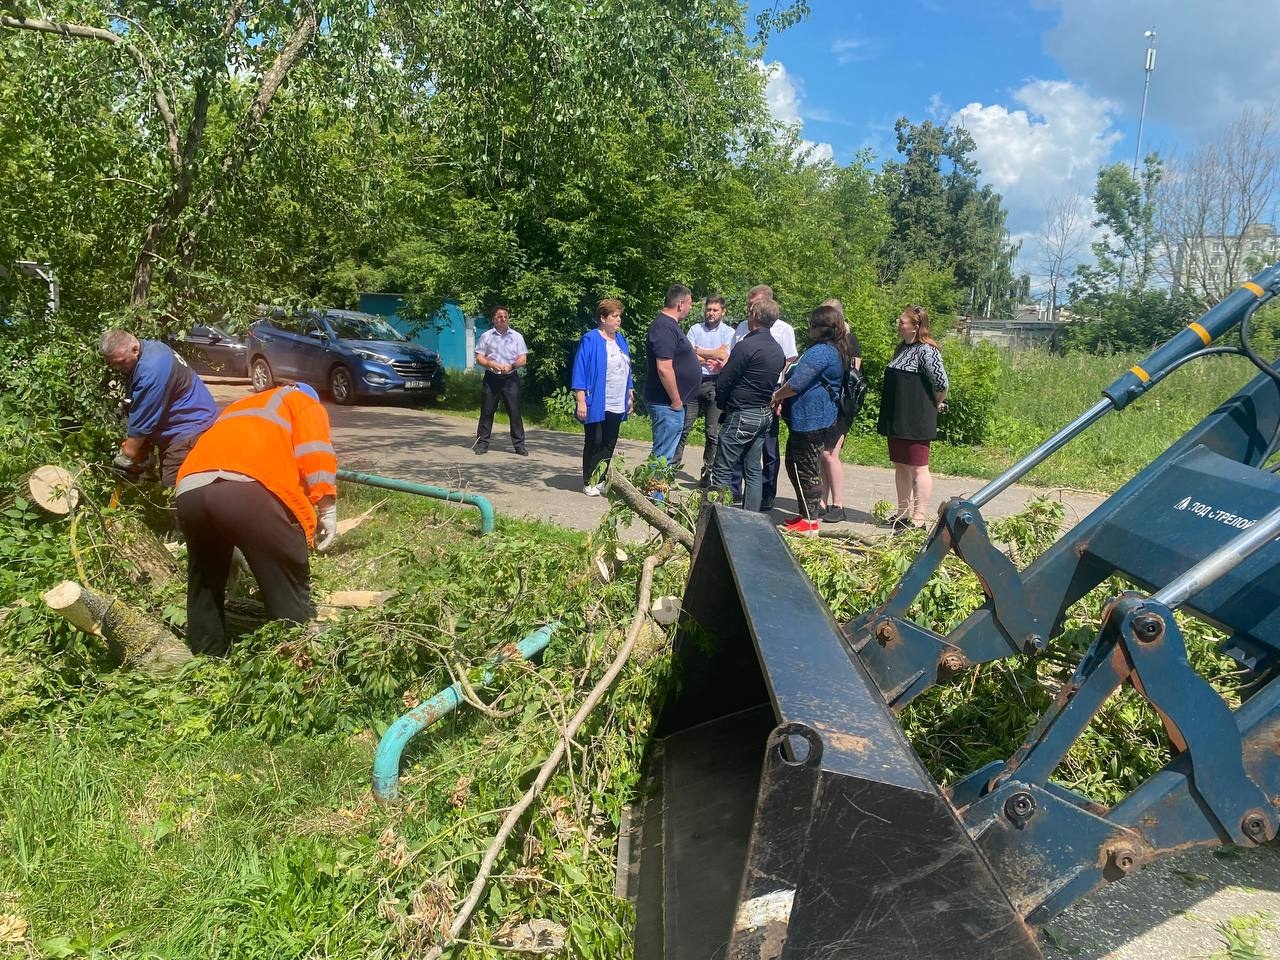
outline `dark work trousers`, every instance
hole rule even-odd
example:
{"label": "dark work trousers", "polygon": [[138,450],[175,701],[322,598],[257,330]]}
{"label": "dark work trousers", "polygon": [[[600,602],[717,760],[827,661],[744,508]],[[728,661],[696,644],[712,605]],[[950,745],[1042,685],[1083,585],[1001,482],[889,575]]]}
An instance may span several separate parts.
{"label": "dark work trousers", "polygon": [[822,495],[821,456],[825,442],[826,428],[815,431],[790,431],[786,447],[786,469],[796,494],[799,516],[808,520],[819,519],[819,504]]}
{"label": "dark work trousers", "polygon": [[584,486],[592,484],[597,467],[603,463],[607,466],[613,455],[618,437],[623,414],[619,413],[605,412],[603,420],[584,424],[583,473]]}
{"label": "dark work trousers", "polygon": [[490,441],[494,415],[501,399],[510,418],[510,432],[513,448],[518,451],[525,449],[525,436],[520,407],[520,381],[518,373],[500,374],[487,370],[482,380],[481,408],[475,444],[476,448],[488,448]]}
{"label": "dark work trousers", "polygon": [[709,486],[714,462],[717,439],[720,427],[720,409],[717,404],[715,394],[716,376],[704,377],[701,382],[697,402],[686,407],[686,419],[684,428],[675,457],[675,463],[681,464],[686,443],[695,423],[699,416],[703,417],[705,438],[701,481],[704,486]]}
{"label": "dark work trousers", "polygon": [[[764,440],[762,451],[763,463],[762,472],[761,511],[767,511],[771,509],[776,498],[777,487],[781,464],[779,444],[779,434],[780,418],[775,416]],[[742,473],[740,467],[735,467],[732,477],[732,491],[736,497],[742,496]]]}
{"label": "dark work trousers", "polygon": [[165,446],[158,446],[161,471],[161,483],[163,487],[170,488],[175,487],[178,473],[185,459],[203,433],[196,433],[177,438]]}
{"label": "dark work trousers", "polygon": [[258,482],[220,480],[180,495],[176,502],[179,523],[187,541],[189,573],[187,603],[189,645],[194,653],[223,656],[231,646],[226,636],[224,611],[225,591],[234,547],[240,548],[257,582],[269,618],[302,623],[314,615],[309,592],[308,541],[297,520],[278,498]]}

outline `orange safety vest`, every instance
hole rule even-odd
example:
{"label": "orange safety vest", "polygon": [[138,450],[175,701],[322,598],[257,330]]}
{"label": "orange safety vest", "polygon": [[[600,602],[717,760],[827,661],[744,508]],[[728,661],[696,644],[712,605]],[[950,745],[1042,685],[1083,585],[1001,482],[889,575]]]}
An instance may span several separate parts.
{"label": "orange safety vest", "polygon": [[336,496],[337,457],[331,441],[329,419],[323,406],[291,384],[247,397],[229,405],[189,452],[178,473],[178,482],[188,475],[219,469],[250,476],[271,491],[297,518],[307,536],[308,543],[313,545],[317,519],[314,507],[324,496]]}

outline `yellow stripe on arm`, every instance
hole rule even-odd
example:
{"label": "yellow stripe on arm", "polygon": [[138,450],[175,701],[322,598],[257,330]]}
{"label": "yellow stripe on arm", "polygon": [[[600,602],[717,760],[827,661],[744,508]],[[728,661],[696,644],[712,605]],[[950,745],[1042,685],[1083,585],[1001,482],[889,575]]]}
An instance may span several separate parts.
{"label": "yellow stripe on arm", "polygon": [[1206,329],[1199,322],[1192,322],[1187,326],[1198,335],[1206,346],[1211,343],[1212,337]]}
{"label": "yellow stripe on arm", "polygon": [[1252,292],[1256,297],[1260,298],[1264,295],[1265,291],[1260,285],[1252,281],[1246,281],[1241,284],[1241,288]]}
{"label": "yellow stripe on arm", "polygon": [[1150,375],[1140,366],[1135,365],[1129,370],[1145,383],[1150,381]]}

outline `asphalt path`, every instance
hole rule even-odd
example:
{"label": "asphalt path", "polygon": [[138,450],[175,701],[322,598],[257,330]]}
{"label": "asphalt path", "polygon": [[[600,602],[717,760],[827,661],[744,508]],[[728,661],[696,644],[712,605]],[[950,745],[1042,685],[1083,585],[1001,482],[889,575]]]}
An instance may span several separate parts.
{"label": "asphalt path", "polygon": [[[341,467],[484,495],[500,516],[528,517],[580,530],[593,530],[609,507],[606,499],[585,496],[581,476],[582,434],[527,428],[528,458],[514,454],[504,418],[499,417],[487,455],[473,453],[475,420],[433,410],[385,404],[344,407],[326,403]],[[833,531],[883,533],[871,516],[872,505],[879,500],[896,501],[892,470],[844,464],[846,523],[827,525]],[[990,519],[1021,511],[1029,499],[1046,493],[1063,501],[1068,525],[1075,523],[1104,499],[1098,495],[1076,491],[1013,486],[982,511]],[[934,505],[950,497],[973,492],[983,484],[979,479],[935,476]],[[784,474],[781,478],[772,517],[780,524],[796,515],[796,498]],[[650,444],[620,439],[616,452],[625,464],[635,466],[647,458]],[[210,388],[219,403],[229,402],[249,392],[243,381],[210,382]],[[689,448],[679,480],[692,486],[702,467],[701,448]],[[644,536],[646,531],[633,527],[631,536]]]}
{"label": "asphalt path", "polygon": [[[1047,957],[1077,960],[1175,960],[1226,957],[1219,925],[1261,913],[1265,919],[1256,931],[1261,956],[1280,958],[1280,854],[1274,846],[1251,850],[1202,850],[1160,862],[1081,901],[1052,922],[1042,944]],[[584,496],[581,479],[582,434],[527,429],[528,458],[516,455],[511,448],[506,423],[499,417],[488,454],[474,455],[475,420],[436,411],[384,404],[342,407],[326,402],[341,467],[476,493],[489,498],[500,516],[522,516],[581,530],[593,530],[608,508],[605,499]],[[831,526],[831,530],[882,534],[869,513],[876,500],[895,498],[891,470],[845,464],[846,507],[852,521]],[[1018,512],[1030,498],[1047,493],[1063,502],[1068,526],[1078,522],[1105,498],[1086,492],[1014,486],[983,509],[990,519]],[[933,503],[977,490],[981,480],[936,476]],[[216,381],[208,383],[216,399],[224,404],[248,393],[246,382]],[[795,500],[784,475],[773,516],[780,523],[795,515]],[[621,440],[616,451],[629,466],[645,460],[649,444]],[[685,480],[691,483],[701,467],[701,450],[687,451]],[[637,523],[629,532],[632,537],[645,537],[649,531]]]}

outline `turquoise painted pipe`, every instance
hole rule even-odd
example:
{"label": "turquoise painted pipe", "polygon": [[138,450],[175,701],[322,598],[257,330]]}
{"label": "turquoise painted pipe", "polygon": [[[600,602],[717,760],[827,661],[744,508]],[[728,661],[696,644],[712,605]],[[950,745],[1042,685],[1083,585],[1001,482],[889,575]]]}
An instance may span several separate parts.
{"label": "turquoise painted pipe", "polygon": [[460,491],[375,475],[345,470],[338,470],[337,479],[370,486],[471,505],[479,509],[481,516],[481,534],[488,534],[493,531],[495,514],[492,505],[485,497]]}
{"label": "turquoise painted pipe", "polygon": [[[404,750],[412,737],[444,716],[454,711],[463,700],[461,683],[454,683],[400,717],[386,732],[380,740],[373,765],[372,790],[380,800],[394,800],[398,798],[401,758]],[[518,643],[505,645],[490,662],[484,674],[483,683],[489,682],[497,665],[517,655],[528,661],[546,648],[558,623],[551,623],[529,634]]]}

